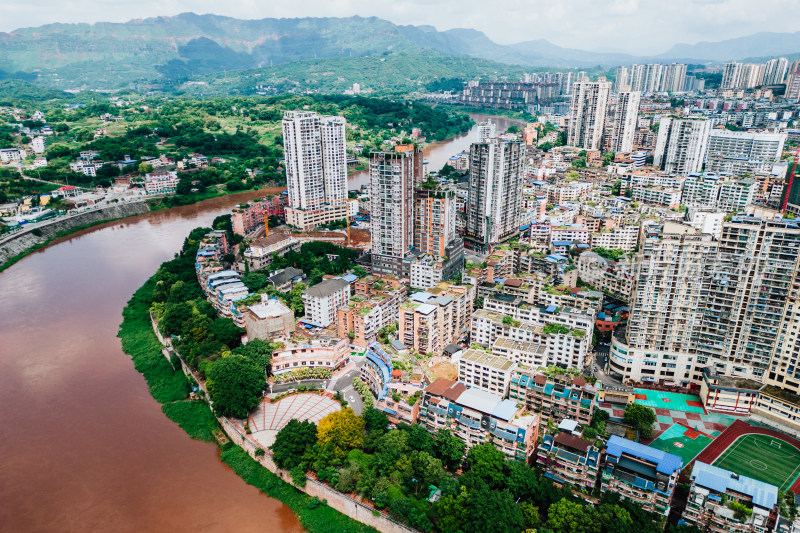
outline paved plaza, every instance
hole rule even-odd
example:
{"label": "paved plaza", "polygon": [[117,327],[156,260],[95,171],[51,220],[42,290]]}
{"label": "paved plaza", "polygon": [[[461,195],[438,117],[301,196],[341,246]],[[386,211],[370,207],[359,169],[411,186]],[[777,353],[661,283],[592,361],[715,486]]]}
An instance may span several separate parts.
{"label": "paved plaza", "polygon": [[281,429],[292,419],[309,420],[316,423],[330,413],[342,410],[339,402],[326,395],[309,393],[290,395],[272,404],[266,399],[253,411],[248,419],[248,423],[253,438],[265,447],[271,446],[277,433]]}

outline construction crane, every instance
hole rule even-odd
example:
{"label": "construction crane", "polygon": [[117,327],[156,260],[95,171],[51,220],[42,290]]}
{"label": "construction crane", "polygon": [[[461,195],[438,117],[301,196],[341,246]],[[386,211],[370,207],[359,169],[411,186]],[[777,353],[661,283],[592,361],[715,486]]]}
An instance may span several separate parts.
{"label": "construction crane", "polygon": [[781,208],[782,213],[786,211],[789,195],[791,190],[798,162],[798,159],[800,159],[800,148],[799,146],[794,155],[794,160],[790,174],[789,173],[788,183],[787,183]]}

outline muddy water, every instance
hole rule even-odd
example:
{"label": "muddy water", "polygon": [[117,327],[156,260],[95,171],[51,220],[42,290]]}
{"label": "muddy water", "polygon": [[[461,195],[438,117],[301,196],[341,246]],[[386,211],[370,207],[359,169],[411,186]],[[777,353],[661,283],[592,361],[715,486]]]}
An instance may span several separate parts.
{"label": "muddy water", "polygon": [[226,213],[235,203],[258,196],[252,192],[209,200],[200,204],[135,217],[82,232],[35,253],[0,274],[0,531],[137,531],[260,531],[283,532],[303,531],[290,509],[247,485],[219,460],[216,446],[192,440],[163,414],[127,355],[122,352],[116,335],[125,302],[162,262],[176,253],[191,228],[209,224],[215,216]]}
{"label": "muddy water", "polygon": [[[496,124],[498,133],[505,132],[511,124],[524,125],[524,121],[510,118],[470,113],[471,118],[477,123],[474,127],[467,132],[440,142],[430,144],[424,148],[424,156],[428,163],[428,171],[438,171],[448,162],[449,158],[462,151],[468,151],[471,143],[477,142],[477,124],[490,120]],[[349,174],[348,179],[348,186],[350,190],[358,189],[363,185],[369,183],[369,172],[365,170]]]}

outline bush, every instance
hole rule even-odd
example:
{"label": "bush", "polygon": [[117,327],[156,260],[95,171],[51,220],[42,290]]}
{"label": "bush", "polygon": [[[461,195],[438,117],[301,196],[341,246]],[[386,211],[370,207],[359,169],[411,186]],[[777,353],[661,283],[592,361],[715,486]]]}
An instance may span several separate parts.
{"label": "bush", "polygon": [[301,487],[305,487],[307,478],[304,470],[301,467],[297,466],[290,470],[290,475],[295,486]]}

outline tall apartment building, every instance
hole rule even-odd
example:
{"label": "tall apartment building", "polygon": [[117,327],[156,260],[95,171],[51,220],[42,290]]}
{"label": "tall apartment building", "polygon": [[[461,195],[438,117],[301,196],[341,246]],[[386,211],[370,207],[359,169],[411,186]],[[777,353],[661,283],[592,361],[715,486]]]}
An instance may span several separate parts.
{"label": "tall apartment building", "polygon": [[660,90],[664,92],[680,93],[685,91],[687,64],[680,64],[674,63],[663,67],[662,76],[660,84]]}
{"label": "tall apartment building", "polygon": [[800,69],[795,71],[790,71],[787,77],[785,94],[784,96],[786,100],[795,101],[800,100]]}
{"label": "tall apartment building", "polygon": [[627,66],[618,66],[615,71],[615,80],[613,88],[614,92],[631,91],[629,80],[629,70]]}
{"label": "tall apartment building", "polygon": [[[795,293],[800,247],[800,228],[792,221],[767,220],[746,216],[738,216],[723,225],[719,249],[709,282],[706,309],[699,334],[697,354],[697,367],[710,366],[718,375],[749,378],[761,381],[765,379],[775,352],[779,353],[774,366],[778,369],[784,352],[791,353],[794,347],[779,345],[782,334],[785,339],[788,332],[783,330],[788,324],[783,320],[794,320],[787,313],[790,295]],[[778,380],[777,369],[772,375]],[[794,378],[795,372],[787,372]]]}
{"label": "tall apartment building", "polygon": [[724,65],[720,87],[720,89],[734,89],[740,87],[742,70],[742,63],[734,62],[729,62]]}
{"label": "tall apartment building", "polygon": [[336,116],[321,116],[311,111],[285,111],[282,123],[287,185],[289,198],[286,213],[287,223],[307,230],[319,224],[347,217],[347,184],[346,123],[344,118]]}
{"label": "tall apartment building", "polygon": [[486,250],[492,245],[509,240],[519,233],[522,195],[522,153],[524,145],[519,141],[492,139],[484,143],[471,144],[470,156],[469,193],[467,208],[466,241],[473,247],[480,250]]}
{"label": "tall apartment building", "polygon": [[412,294],[406,302],[399,307],[398,338],[407,348],[421,354],[433,353],[440,356],[446,346],[461,339],[468,328],[468,318],[472,312],[474,293],[469,286],[441,283],[429,292],[419,292]]}
{"label": "tall apartment building", "polygon": [[414,244],[414,188],[422,182],[423,157],[421,148],[416,148],[412,145],[396,145],[394,151],[372,152],[370,157],[371,203],[371,235],[373,272],[384,274],[391,274],[400,277],[407,277],[409,272],[404,272],[403,259]]}
{"label": "tall apartment building", "polygon": [[701,172],[712,124],[711,120],[701,119],[682,119],[671,117],[661,119],[654,155],[654,164],[669,173],[684,174]]}
{"label": "tall apartment building", "polygon": [[481,143],[489,141],[489,140],[497,137],[497,133],[496,124],[490,120],[488,122],[479,124],[477,128],[478,140],[477,142]]}
{"label": "tall apartment building", "polygon": [[789,62],[785,57],[772,59],[766,62],[765,67],[763,83],[765,85],[774,85],[783,83],[789,67]]}
{"label": "tall apartment building", "polygon": [[623,91],[618,94],[616,102],[616,107],[611,122],[612,139],[610,145],[610,151],[617,152],[631,152],[633,149],[634,140],[637,124],[638,112],[640,101],[641,93],[637,91]]}
{"label": "tall apartment building", "polygon": [[758,172],[773,173],[776,164],[785,173],[785,169],[780,162],[787,135],[786,133],[752,132],[739,132],[714,129],[709,134],[707,151],[705,157],[705,170],[713,172],[729,172],[740,175],[747,173],[754,174]]}
{"label": "tall apartment building", "polygon": [[414,205],[414,252],[418,257],[411,263],[409,274],[412,286],[418,288],[429,288],[444,280],[451,278],[462,270],[464,265],[464,240],[456,234],[456,204],[457,200],[455,191],[438,186],[436,188],[418,187],[415,192]]}
{"label": "tall apartment building", "polygon": [[612,84],[601,77],[597,82],[593,82],[584,80],[574,85],[568,126],[567,145],[579,147],[589,150],[600,150],[611,85]]}
{"label": "tall apartment building", "polygon": [[636,261],[635,282],[628,325],[623,338],[619,335],[614,335],[609,362],[610,371],[624,378],[645,381],[667,380],[682,384],[702,378],[694,372],[694,356],[697,345],[697,328],[703,317],[705,298],[710,282],[706,267],[713,261],[717,245],[709,234],[701,234],[693,227],[666,221],[663,225],[651,225],[644,229]]}

